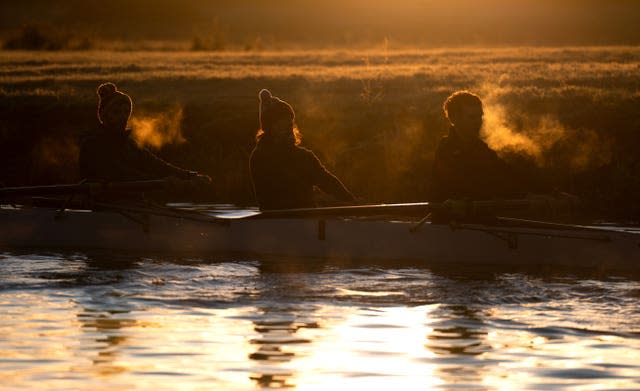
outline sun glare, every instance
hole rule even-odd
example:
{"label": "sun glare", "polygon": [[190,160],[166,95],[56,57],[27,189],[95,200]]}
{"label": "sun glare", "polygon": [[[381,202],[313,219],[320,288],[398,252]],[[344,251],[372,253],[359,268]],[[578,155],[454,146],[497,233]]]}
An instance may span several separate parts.
{"label": "sun glare", "polygon": [[315,334],[312,350],[298,358],[292,364],[297,374],[294,378],[296,386],[301,390],[340,389],[355,387],[365,387],[371,390],[387,390],[391,387],[402,389],[429,388],[444,383],[435,372],[435,366],[430,364],[430,359],[434,358],[434,353],[425,348],[424,344],[431,330],[429,323],[429,315],[437,306],[395,307],[373,309],[363,309],[355,313],[346,310],[343,314],[340,307],[327,307],[319,309],[317,314],[327,321],[321,333]]}

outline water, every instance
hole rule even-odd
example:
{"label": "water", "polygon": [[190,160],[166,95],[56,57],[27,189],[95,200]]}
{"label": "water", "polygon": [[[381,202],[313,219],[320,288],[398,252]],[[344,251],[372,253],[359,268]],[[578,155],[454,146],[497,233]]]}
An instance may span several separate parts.
{"label": "water", "polygon": [[634,279],[575,275],[568,272],[548,273],[501,271],[438,270],[412,265],[330,264],[304,261],[237,259],[181,259],[152,256],[144,258],[105,253],[49,254],[0,254],[0,383],[2,389],[74,390],[244,390],[290,388],[301,389],[431,389],[640,389],[640,281]]}

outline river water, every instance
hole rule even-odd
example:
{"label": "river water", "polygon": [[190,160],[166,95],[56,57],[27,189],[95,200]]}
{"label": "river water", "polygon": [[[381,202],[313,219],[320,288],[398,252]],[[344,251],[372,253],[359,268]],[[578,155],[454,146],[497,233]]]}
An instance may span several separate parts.
{"label": "river water", "polygon": [[438,389],[640,389],[640,281],[624,277],[577,275],[569,271],[555,273],[499,270],[433,269],[414,265],[328,264],[312,261],[241,259],[191,259],[156,256],[137,257],[108,253],[0,253],[0,384],[2,389],[75,390],[243,390],[293,388],[302,390],[355,389],[381,390]]}

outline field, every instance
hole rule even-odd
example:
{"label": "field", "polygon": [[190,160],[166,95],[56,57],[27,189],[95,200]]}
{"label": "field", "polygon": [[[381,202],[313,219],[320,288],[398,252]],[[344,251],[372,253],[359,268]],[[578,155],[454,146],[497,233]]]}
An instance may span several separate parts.
{"label": "field", "polygon": [[520,172],[523,182],[532,192],[567,191],[581,196],[594,210],[619,217],[640,220],[640,68],[640,47],[461,48],[418,50],[394,50],[383,47],[377,50],[240,52],[142,51],[25,52],[5,50],[0,58],[0,181],[8,185],[71,182],[79,181],[76,164],[79,139],[95,126],[96,88],[99,83],[111,80],[134,99],[134,114],[130,124],[141,142],[178,165],[204,171],[215,180],[217,191],[207,196],[221,202],[253,203],[248,161],[258,124],[258,91],[265,87],[294,106],[304,142],[362,199],[373,203],[428,200],[430,168],[437,141],[448,131],[441,107],[445,98],[455,90],[468,89],[481,95],[485,104],[485,138]]}

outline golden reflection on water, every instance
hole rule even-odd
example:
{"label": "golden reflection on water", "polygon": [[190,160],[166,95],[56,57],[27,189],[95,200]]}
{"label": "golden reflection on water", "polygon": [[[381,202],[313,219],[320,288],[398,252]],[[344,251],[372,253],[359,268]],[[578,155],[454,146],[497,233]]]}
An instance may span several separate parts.
{"label": "golden reflection on water", "polygon": [[427,364],[422,360],[433,357],[433,353],[423,347],[422,343],[431,331],[428,315],[436,306],[366,308],[358,309],[327,306],[317,309],[318,318],[328,319],[321,334],[308,336],[314,341],[313,349],[295,363],[297,376],[296,380],[300,390],[315,389],[352,389],[363,386],[370,390],[383,389],[388,391],[390,386],[402,389],[423,389],[444,383],[435,374],[435,365]]}
{"label": "golden reflection on water", "polygon": [[[47,311],[43,313],[39,310],[42,304],[39,297],[30,293],[17,293],[13,295],[0,294],[0,305],[3,309],[0,325],[0,359],[0,383],[4,386],[10,385],[27,387],[31,382],[43,380],[47,373],[65,373],[70,362],[74,360],[75,351],[77,347],[74,338],[77,334],[77,323],[74,319],[63,315],[73,311],[73,305],[67,301],[51,300],[46,303]],[[64,377],[57,383],[65,383]],[[45,366],[47,371],[42,371]]]}
{"label": "golden reflection on water", "polygon": [[[0,321],[0,381],[6,388],[71,389],[218,389],[231,390],[293,388],[304,390],[352,389],[363,386],[370,390],[411,389],[473,385],[496,389],[518,389],[526,385],[574,385],[582,376],[584,389],[637,386],[640,348],[628,348],[629,339],[623,336],[602,334],[587,338],[566,330],[559,332],[550,327],[537,330],[519,326],[491,327],[474,309],[463,306],[424,305],[411,307],[364,306],[360,307],[324,304],[247,306],[235,308],[172,307],[159,305],[134,306],[124,298],[114,297],[109,303],[52,292],[0,293],[0,307],[5,311]],[[519,305],[518,316],[533,320],[541,313]],[[616,376],[608,377],[607,366],[614,356]],[[492,309],[492,317],[500,314],[500,310]]]}
{"label": "golden reflection on water", "polygon": [[443,383],[434,374],[434,367],[419,360],[434,356],[421,345],[430,331],[427,316],[432,307],[364,308],[356,311],[352,308],[336,306],[317,306],[307,313],[280,311],[270,312],[270,308],[181,309],[163,308],[106,310],[79,304],[71,298],[43,301],[42,296],[35,293],[23,293],[15,297],[5,293],[0,296],[0,306],[11,309],[11,302],[20,301],[18,308],[26,308],[28,312],[8,312],[3,318],[0,330],[6,342],[1,343],[0,354],[4,359],[0,367],[0,378],[4,384],[32,386],[37,379],[40,390],[79,386],[86,387],[106,381],[114,387],[132,385],[144,389],[160,385],[177,389],[196,388],[209,384],[221,389],[250,389],[255,387],[313,389],[365,385],[374,390],[393,385],[402,387],[431,386]]}

